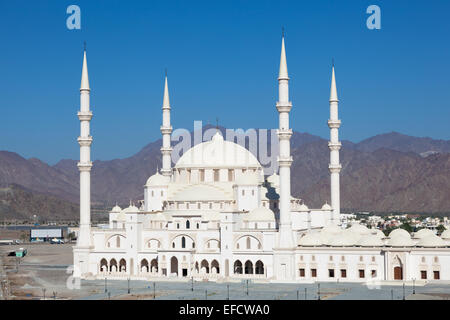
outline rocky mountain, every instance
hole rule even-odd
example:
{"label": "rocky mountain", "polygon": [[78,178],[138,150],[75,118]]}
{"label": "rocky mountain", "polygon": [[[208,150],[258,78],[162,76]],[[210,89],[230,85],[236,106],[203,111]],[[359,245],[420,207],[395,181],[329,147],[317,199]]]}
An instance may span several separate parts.
{"label": "rocky mountain", "polygon": [[[340,155],[343,168],[341,175],[341,207],[346,210],[389,212],[450,213],[450,141],[413,137],[395,133],[389,133],[376,136],[357,143],[344,140]],[[70,205],[78,203],[79,191],[79,176],[75,160],[65,159],[51,167],[37,159],[25,159],[12,152],[0,151],[0,186],[14,190],[17,199],[14,203],[24,206],[20,211],[18,206],[0,206],[0,214],[26,216],[43,205],[44,200],[55,204],[55,209],[48,209],[48,215],[77,216],[77,208]],[[154,173],[161,160],[160,151],[161,139],[147,145],[137,153],[128,158],[105,161],[95,161],[92,171],[92,197],[93,205],[99,207],[111,207],[117,202],[125,206],[130,200],[143,199],[143,187],[148,177]],[[292,168],[292,194],[304,200],[309,207],[318,207],[329,200],[329,175],[328,171],[329,153],[326,139],[305,133],[294,132],[291,142],[294,161]],[[225,134],[225,128],[219,129]],[[62,201],[58,205],[53,201]]]}

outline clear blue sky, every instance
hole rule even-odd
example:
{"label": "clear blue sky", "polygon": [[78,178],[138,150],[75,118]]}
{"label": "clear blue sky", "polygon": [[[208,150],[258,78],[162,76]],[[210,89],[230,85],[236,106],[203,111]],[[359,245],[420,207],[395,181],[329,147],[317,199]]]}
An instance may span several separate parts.
{"label": "clear blue sky", "polygon": [[[278,115],[274,106],[277,98],[277,75],[279,62],[281,27],[285,26],[288,66],[291,80],[291,97],[294,107],[291,113],[293,130],[329,137],[327,125],[331,58],[335,59],[340,102],[341,138],[356,142],[373,135],[392,131],[441,139],[450,139],[450,41],[449,1],[378,1],[266,1],[121,1],[42,0],[38,1],[0,1],[0,31],[1,39],[0,62],[0,150],[14,151],[26,157],[37,157],[52,164],[63,158],[77,159],[79,150],[76,141],[79,131],[78,111],[83,41],[87,41],[89,70],[94,118],[91,124],[94,141],[92,155],[94,159],[105,160],[130,156],[146,144],[160,137],[164,68],[168,68],[173,127],[192,129],[194,119],[214,124],[217,116],[221,125],[231,128],[273,128],[277,126]],[[81,7],[81,30],[67,30],[66,25],[66,7],[75,3]],[[366,25],[366,7],[374,3],[381,7],[381,30],[367,30]]]}

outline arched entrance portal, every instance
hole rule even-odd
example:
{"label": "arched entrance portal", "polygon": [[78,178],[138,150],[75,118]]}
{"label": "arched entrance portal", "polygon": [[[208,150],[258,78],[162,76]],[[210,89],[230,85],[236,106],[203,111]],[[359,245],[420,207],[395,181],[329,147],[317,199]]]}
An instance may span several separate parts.
{"label": "arched entrance portal", "polygon": [[178,261],[176,257],[172,257],[171,260],[171,274],[175,274],[174,273],[178,276]]}
{"label": "arched entrance portal", "polygon": [[394,267],[394,280],[403,280],[403,271],[401,266],[398,266]]}

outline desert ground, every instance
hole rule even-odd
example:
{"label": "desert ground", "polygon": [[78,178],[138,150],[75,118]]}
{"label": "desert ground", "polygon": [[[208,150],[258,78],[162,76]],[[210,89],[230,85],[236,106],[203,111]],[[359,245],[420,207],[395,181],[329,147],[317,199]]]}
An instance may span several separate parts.
{"label": "desert ground", "polygon": [[[197,282],[192,283],[190,279],[163,281],[129,281],[130,290],[128,294],[128,281],[110,280],[81,281],[78,289],[72,287],[77,284],[72,281],[70,268],[72,264],[72,244],[42,244],[0,245],[0,277],[1,284],[0,299],[22,299],[31,300],[52,299],[117,299],[126,300],[135,299],[208,300],[227,299],[246,300],[250,299],[273,300],[317,300],[336,299],[340,300],[349,299],[402,300],[403,296],[407,299],[446,300],[450,299],[450,283],[438,283],[419,284],[413,287],[411,283],[407,283],[404,291],[402,284],[393,284],[371,287],[366,285],[343,283],[320,283],[320,287],[316,284],[283,284],[261,283],[241,281],[217,283],[213,282]],[[24,258],[9,257],[8,253],[20,248],[26,248],[28,252]]]}

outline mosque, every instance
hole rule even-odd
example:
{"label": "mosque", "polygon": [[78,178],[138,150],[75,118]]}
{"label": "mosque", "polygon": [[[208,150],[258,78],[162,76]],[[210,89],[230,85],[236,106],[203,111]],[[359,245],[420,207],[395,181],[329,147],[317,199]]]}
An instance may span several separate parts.
{"label": "mosque", "polygon": [[109,224],[107,228],[92,227],[90,221],[90,172],[92,165],[90,158],[91,136],[89,130],[92,117],[86,51],[84,55],[80,93],[81,106],[78,115],[82,132],[78,140],[80,147],[80,224],[77,243],[74,249],[74,277],[85,279],[154,279],[226,281],[249,279],[265,282],[303,282],[328,281],[353,282],[422,280],[427,281],[450,280],[450,230],[445,231],[440,237],[427,229],[411,234],[399,228],[386,237],[382,231],[355,224],[344,230],[340,225],[340,197],[339,176],[341,168],[339,157],[340,144],[338,133],[341,122],[338,117],[338,101],[334,65],[331,76],[329,129],[331,203],[316,209],[308,208],[303,201],[291,195],[290,167],[293,161],[290,152],[290,140],[292,133],[288,119],[293,105],[289,99],[289,80],[284,37],[283,36],[278,79],[279,100],[275,105],[279,115],[278,137],[279,141],[278,173],[265,178],[263,169],[256,157],[245,148],[227,140],[218,132],[210,140],[196,145],[184,153],[172,168],[170,107],[168,84],[166,75],[162,111],[162,168],[148,179],[144,187],[144,198],[139,207],[132,205],[123,209],[116,205],[109,214]]}

